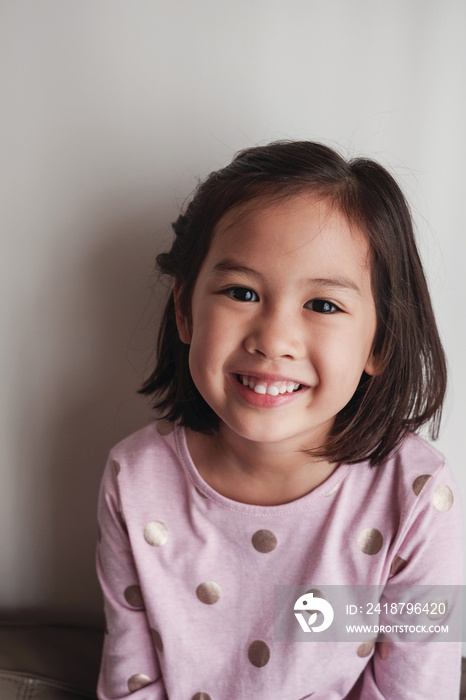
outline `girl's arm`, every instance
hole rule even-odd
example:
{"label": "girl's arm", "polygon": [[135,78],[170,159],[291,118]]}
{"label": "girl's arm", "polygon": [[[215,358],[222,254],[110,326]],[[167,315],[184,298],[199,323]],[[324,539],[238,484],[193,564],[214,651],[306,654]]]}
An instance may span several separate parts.
{"label": "girl's arm", "polygon": [[98,517],[100,534],[97,555],[97,570],[103,593],[106,624],[106,630],[98,688],[98,700],[122,700],[130,697],[134,700],[166,700],[167,697],[157,656],[157,637],[150,628],[144,608],[144,601],[121,509],[116,474],[117,466],[109,459],[102,483],[99,499]]}
{"label": "girl's arm", "polygon": [[[410,515],[408,528],[399,551],[396,553],[394,571],[386,586],[399,585],[407,590],[432,586],[436,594],[443,589],[446,595],[457,602],[456,608],[450,611],[451,616],[434,622],[435,625],[454,623],[461,614],[462,586],[462,527],[459,495],[448,468],[444,465],[440,471],[426,483],[419,495],[415,507]],[[454,638],[459,641],[443,641],[440,633],[435,635],[435,641],[391,643],[378,643],[374,653],[363,673],[346,700],[399,700],[406,697],[412,700],[458,700],[460,684],[461,664],[461,644],[457,631]],[[408,623],[417,624],[415,618]],[[387,596],[392,593],[387,587]]]}

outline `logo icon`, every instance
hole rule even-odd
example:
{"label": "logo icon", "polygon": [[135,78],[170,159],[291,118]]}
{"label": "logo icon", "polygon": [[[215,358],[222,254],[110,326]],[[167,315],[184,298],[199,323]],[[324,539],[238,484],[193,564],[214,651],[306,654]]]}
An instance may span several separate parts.
{"label": "logo icon", "polygon": [[[334,617],[334,612],[330,603],[325,599],[318,597],[314,597],[314,593],[311,591],[299,597],[294,606],[294,610],[306,611],[309,615],[307,622],[304,615],[300,612],[294,612],[295,616],[304,632],[321,632],[329,628],[333,621]],[[314,625],[317,619],[318,613],[321,613],[323,617],[323,622],[317,626]]]}

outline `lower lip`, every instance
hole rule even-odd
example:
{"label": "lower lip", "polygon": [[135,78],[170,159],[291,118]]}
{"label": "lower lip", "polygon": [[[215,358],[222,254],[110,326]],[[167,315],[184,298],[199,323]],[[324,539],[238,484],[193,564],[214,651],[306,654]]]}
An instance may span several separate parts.
{"label": "lower lip", "polygon": [[261,408],[275,408],[283,406],[295,400],[302,395],[305,390],[306,392],[306,386],[300,389],[291,393],[288,392],[274,396],[267,394],[259,394],[249,387],[244,385],[238,380],[236,375],[230,375],[230,380],[235,389],[244,401],[253,406]]}

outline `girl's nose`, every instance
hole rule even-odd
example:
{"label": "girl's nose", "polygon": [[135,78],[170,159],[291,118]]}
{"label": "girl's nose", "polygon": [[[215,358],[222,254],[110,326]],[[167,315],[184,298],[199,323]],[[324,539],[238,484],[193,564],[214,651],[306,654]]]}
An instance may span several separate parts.
{"label": "girl's nose", "polygon": [[262,315],[255,319],[253,326],[246,338],[245,343],[245,347],[248,352],[252,354],[259,354],[269,359],[276,359],[280,358],[297,359],[302,357],[304,352],[304,345],[299,323],[290,319],[282,314],[277,313],[273,314]]}

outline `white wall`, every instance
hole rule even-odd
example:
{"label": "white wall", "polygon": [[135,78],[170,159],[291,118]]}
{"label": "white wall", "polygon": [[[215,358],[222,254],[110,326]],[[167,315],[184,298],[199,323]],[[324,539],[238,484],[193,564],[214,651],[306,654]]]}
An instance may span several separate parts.
{"label": "white wall", "polygon": [[151,288],[152,260],[170,237],[169,224],[199,177],[227,163],[237,149],[278,138],[310,138],[341,146],[346,154],[365,153],[392,167],[412,202],[451,371],[451,388],[440,447],[449,456],[464,495],[466,488],[462,439],[466,412],[465,327],[465,130],[466,4],[461,0],[234,0],[4,0],[0,5],[1,136],[0,185],[2,316],[0,418],[1,459],[0,558],[0,612],[8,617],[33,608],[49,619],[92,622],[99,619],[100,597],[94,576],[95,503],[105,456],[113,443],[151,419],[145,404],[134,392],[150,366],[159,296]]}

